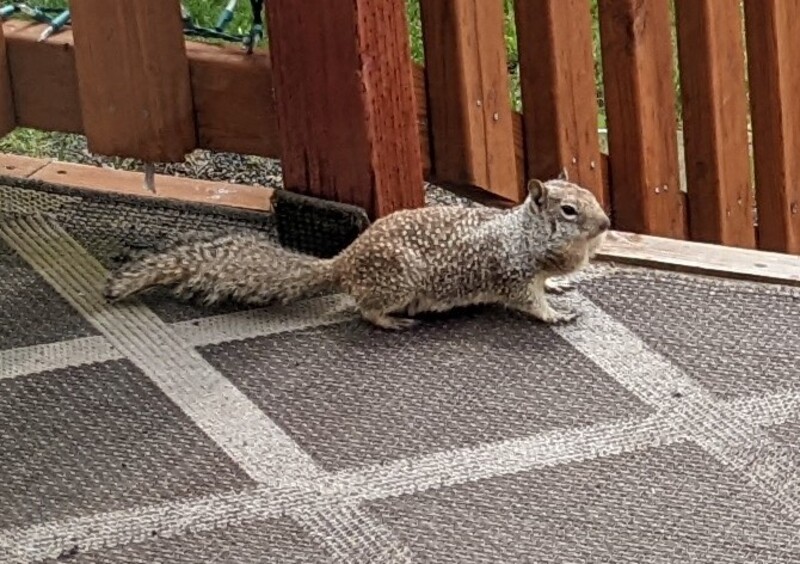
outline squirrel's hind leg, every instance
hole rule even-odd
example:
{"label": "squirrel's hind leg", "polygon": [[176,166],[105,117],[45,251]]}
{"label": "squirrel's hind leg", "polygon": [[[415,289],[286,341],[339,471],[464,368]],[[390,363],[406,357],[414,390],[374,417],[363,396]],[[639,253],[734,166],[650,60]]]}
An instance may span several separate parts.
{"label": "squirrel's hind leg", "polygon": [[360,314],[365,320],[382,329],[398,331],[410,328],[414,326],[419,322],[410,318],[394,316],[378,310],[360,310]]}
{"label": "squirrel's hind leg", "polygon": [[393,300],[387,303],[387,301],[378,299],[376,295],[372,294],[356,297],[356,305],[360,314],[363,319],[380,328],[388,330],[401,330],[410,328],[417,324],[417,321],[409,317],[409,307],[412,300]]}

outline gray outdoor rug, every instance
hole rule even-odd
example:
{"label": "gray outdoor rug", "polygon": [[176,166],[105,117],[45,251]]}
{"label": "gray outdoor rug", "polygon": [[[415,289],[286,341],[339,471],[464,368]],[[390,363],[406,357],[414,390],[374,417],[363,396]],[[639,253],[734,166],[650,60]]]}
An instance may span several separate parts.
{"label": "gray outdoor rug", "polygon": [[579,292],[556,299],[573,302],[583,313],[577,324],[553,328],[489,307],[430,318],[409,333],[384,333],[356,319],[341,296],[328,296],[284,308],[248,309],[229,306],[206,309],[154,293],[131,305],[107,306],[100,293],[107,272],[132,248],[146,248],[193,230],[274,229],[268,218],[260,221],[193,209],[0,187],[0,562],[149,563],[327,563],[331,562],[510,563],[800,563],[800,290],[602,265],[593,266],[579,279]]}

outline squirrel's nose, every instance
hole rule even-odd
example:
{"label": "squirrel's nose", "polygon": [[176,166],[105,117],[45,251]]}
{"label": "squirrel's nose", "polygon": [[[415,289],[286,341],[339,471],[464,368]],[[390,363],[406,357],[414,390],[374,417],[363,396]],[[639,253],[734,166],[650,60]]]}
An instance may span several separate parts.
{"label": "squirrel's nose", "polygon": [[601,220],[599,228],[600,227],[601,232],[604,232],[610,229],[611,225],[609,217],[605,217]]}

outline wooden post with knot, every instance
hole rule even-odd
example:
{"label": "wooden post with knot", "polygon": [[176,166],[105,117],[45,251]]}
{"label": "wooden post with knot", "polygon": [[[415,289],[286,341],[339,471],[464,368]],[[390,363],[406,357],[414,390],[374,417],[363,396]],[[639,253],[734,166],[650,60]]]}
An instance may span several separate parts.
{"label": "wooden post with knot", "polygon": [[267,10],[275,98],[281,139],[284,186],[291,191],[360,206],[374,219],[399,209],[418,207],[424,203],[421,153],[404,0],[331,0],[301,3],[294,0],[269,0]]}

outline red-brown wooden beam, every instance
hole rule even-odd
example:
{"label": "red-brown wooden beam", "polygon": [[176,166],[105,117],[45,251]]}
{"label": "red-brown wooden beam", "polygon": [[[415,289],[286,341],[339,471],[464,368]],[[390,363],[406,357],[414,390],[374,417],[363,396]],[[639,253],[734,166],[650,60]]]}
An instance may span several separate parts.
{"label": "red-brown wooden beam", "polygon": [[673,64],[669,0],[599,0],[599,10],[606,107],[609,133],[609,152],[613,221],[616,229],[672,238],[686,238],[687,232],[685,197],[680,191]]}
{"label": "red-brown wooden beam", "polygon": [[598,128],[598,109],[592,46],[591,14],[586,0],[525,0],[515,2],[521,74],[524,123],[527,141],[526,158],[529,176],[544,179],[553,178],[565,169],[569,179],[590,189],[607,208],[610,204],[607,190],[603,183]]}
{"label": "red-brown wooden beam", "polygon": [[327,0],[302,9],[295,0],[268,0],[267,10],[276,107],[280,132],[284,184],[286,189],[364,207],[374,219],[400,209],[418,207],[424,204],[422,165],[404,0]]}
{"label": "red-brown wooden beam", "polygon": [[7,51],[5,37],[0,24],[0,136],[7,134],[15,128],[15,119],[11,85],[6,52]]}
{"label": "red-brown wooden beam", "polygon": [[78,88],[72,33],[69,29],[52,36],[45,42],[37,42],[38,38],[46,26],[18,20],[3,22],[6,38],[8,59],[17,125],[21,127],[50,131],[82,134],[84,130]]}
{"label": "red-brown wooden beam", "polygon": [[677,0],[676,5],[683,108],[685,159],[688,195],[690,236],[692,240],[750,248],[755,247],[754,206],[751,183],[747,121],[748,117],[743,31],[739,0]]}
{"label": "red-brown wooden beam", "polygon": [[[199,148],[255,155],[271,158],[281,157],[275,105],[272,97],[265,98],[263,92],[271,90],[272,74],[268,53],[260,50],[248,56],[235,46],[222,47],[205,43],[186,42],[190,68]],[[4,23],[18,126],[48,131],[83,134],[83,127],[71,29],[63,30],[43,43],[36,42],[45,25],[13,20]],[[413,68],[416,108],[416,129],[422,156],[424,178],[489,205],[509,206],[513,201],[475,186],[448,184],[430,165],[429,129],[424,68],[415,64]],[[514,165],[519,179],[524,177],[524,140],[522,115],[512,111],[514,150]],[[608,155],[601,155],[605,185]]]}
{"label": "red-brown wooden beam", "polygon": [[233,47],[222,48],[200,43],[187,43],[192,85],[192,92],[199,147],[218,151],[277,157],[280,153],[277,119],[274,104],[264,102],[264,93],[272,91],[273,85],[269,57],[261,51],[246,57],[241,49]]}
{"label": "red-brown wooden beam", "polygon": [[448,184],[477,186],[512,201],[521,201],[525,194],[523,179],[518,177],[515,162],[514,128],[509,90],[506,47],[504,37],[504,13],[502,0],[421,0],[420,5],[425,51],[425,64],[428,106],[432,140],[433,171],[439,181]]}
{"label": "red-brown wooden beam", "polygon": [[186,54],[179,0],[71,0],[70,5],[75,47],[75,58],[84,128],[91,152],[108,155],[124,155],[150,161],[182,161],[187,153],[195,148],[196,140],[188,59]]}
{"label": "red-brown wooden beam", "polygon": [[756,196],[758,211],[758,244],[761,249],[800,254],[800,63],[800,0],[745,0],[746,30],[748,53],[750,96],[752,111]]}

